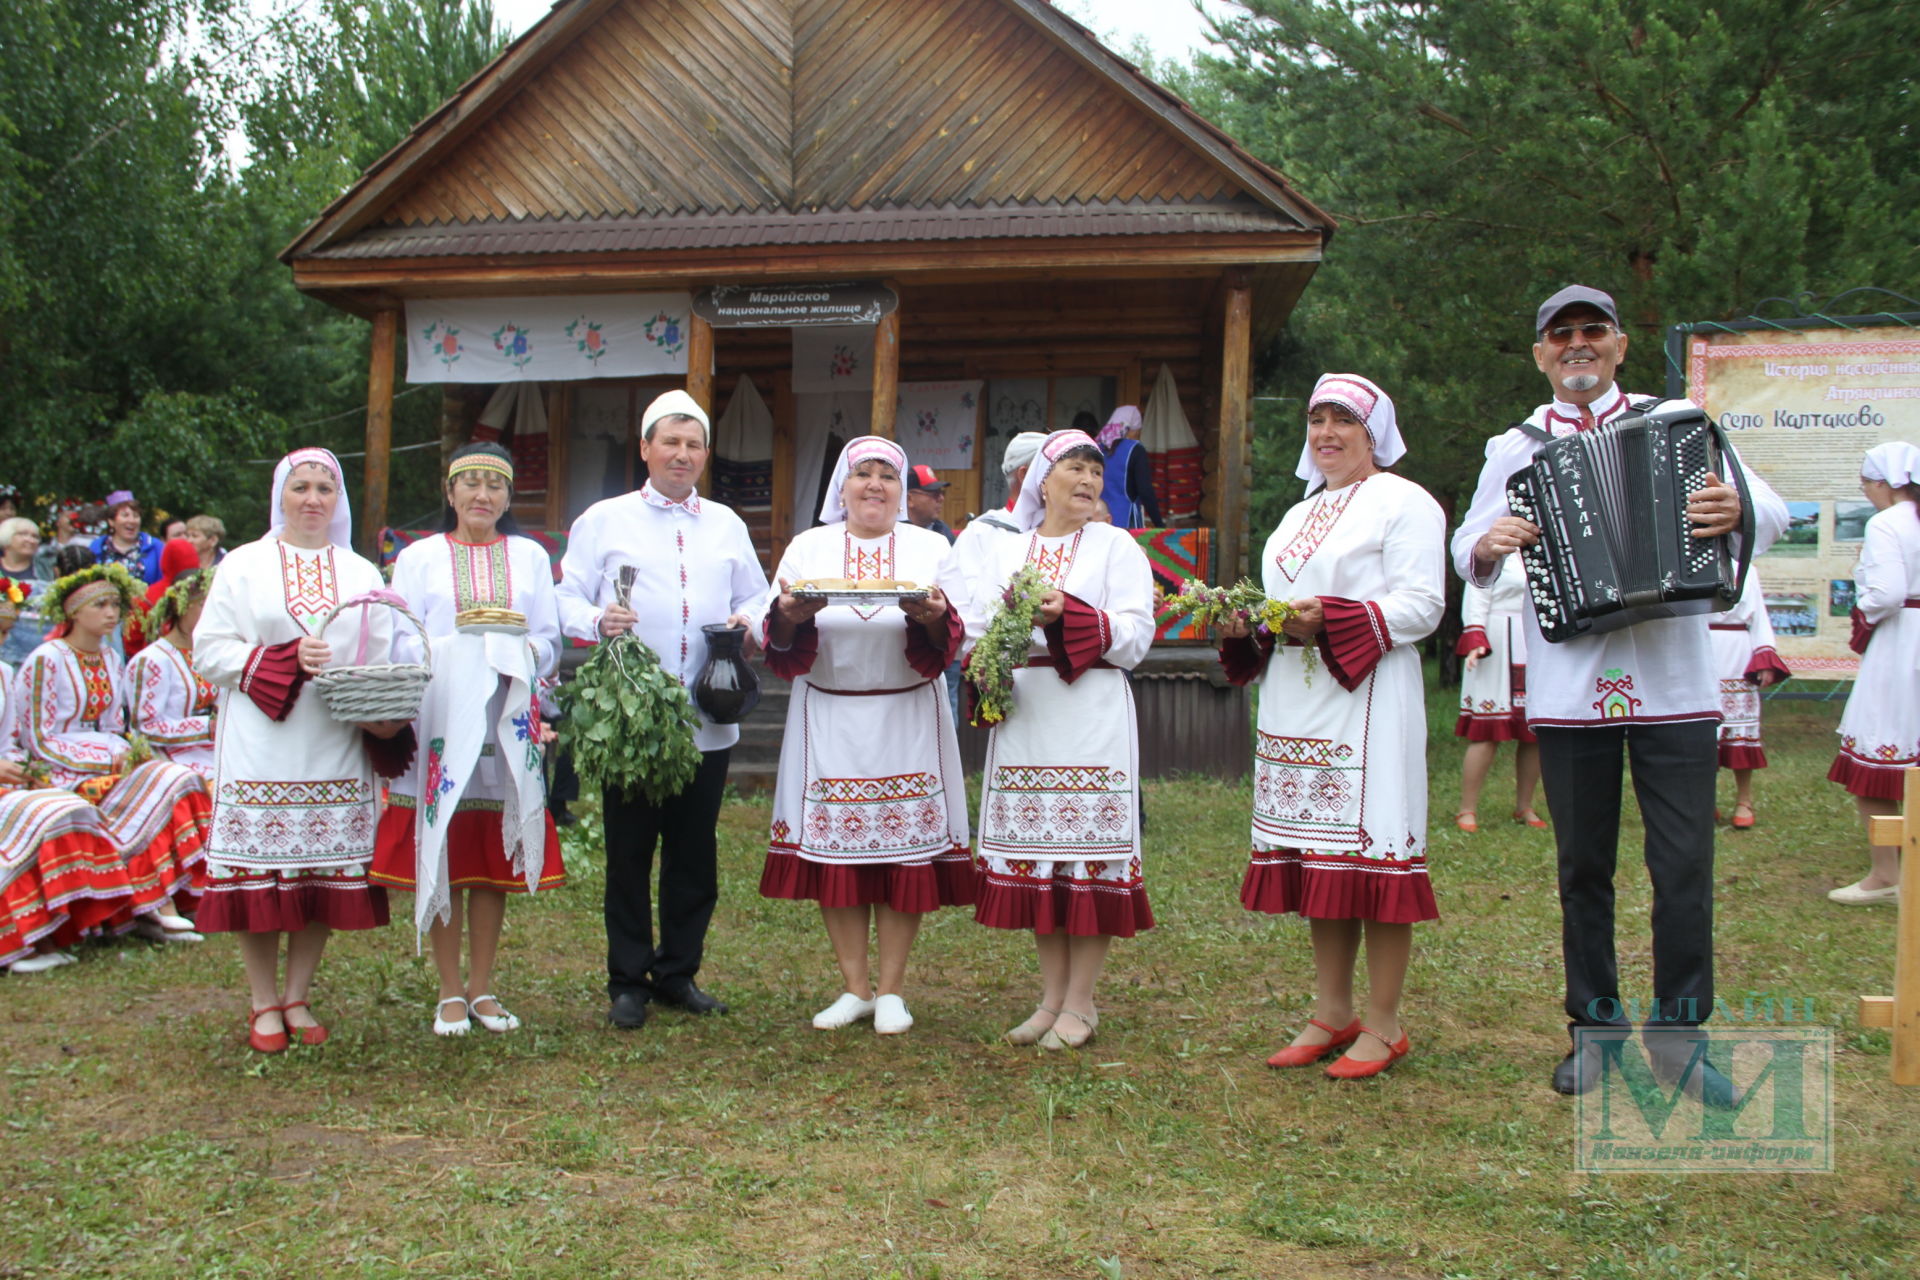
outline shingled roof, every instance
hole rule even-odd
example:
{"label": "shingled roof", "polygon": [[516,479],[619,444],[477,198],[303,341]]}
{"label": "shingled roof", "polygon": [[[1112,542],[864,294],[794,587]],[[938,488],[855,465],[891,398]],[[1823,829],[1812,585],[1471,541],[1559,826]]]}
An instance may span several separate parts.
{"label": "shingled roof", "polygon": [[335,200],[282,254],[283,261],[438,259],[816,244],[1243,233],[1330,235],[1334,223],[1275,171],[1043,0],[562,0]]}

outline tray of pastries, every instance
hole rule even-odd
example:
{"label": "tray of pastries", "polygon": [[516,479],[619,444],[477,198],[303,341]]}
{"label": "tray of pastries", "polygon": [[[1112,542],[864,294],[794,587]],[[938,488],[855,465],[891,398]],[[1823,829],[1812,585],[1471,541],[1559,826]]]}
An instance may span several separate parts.
{"label": "tray of pastries", "polygon": [[522,635],[527,633],[526,617],[523,612],[489,607],[468,609],[457,613],[455,619],[456,630],[469,633],[499,632]]}
{"label": "tray of pastries", "polygon": [[819,600],[831,605],[875,606],[928,598],[929,588],[910,581],[884,578],[811,578],[792,584],[790,589],[795,598],[801,600]]}

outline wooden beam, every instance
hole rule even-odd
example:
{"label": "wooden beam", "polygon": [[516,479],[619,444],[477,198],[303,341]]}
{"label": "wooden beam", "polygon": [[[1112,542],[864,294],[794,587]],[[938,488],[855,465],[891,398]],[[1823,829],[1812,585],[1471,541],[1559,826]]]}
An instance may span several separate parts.
{"label": "wooden beam", "polygon": [[794,521],[797,422],[790,369],[774,374],[771,385],[773,393],[774,448],[772,477],[770,550],[773,567],[777,567],[793,535]]}
{"label": "wooden beam", "polygon": [[898,390],[900,354],[900,316],[897,311],[882,317],[875,327],[873,361],[874,370],[870,430],[872,434],[890,439],[895,438],[895,419]]}
{"label": "wooden beam", "polygon": [[387,521],[392,430],[392,410],[398,311],[390,308],[376,312],[372,319],[369,360],[368,400],[365,433],[365,457],[362,511],[362,549],[369,559],[378,559],[380,533]]}
{"label": "wooden beam", "polygon": [[1251,442],[1250,427],[1252,285],[1249,271],[1233,272],[1223,297],[1220,351],[1221,355],[1217,430],[1220,462],[1218,472],[1220,522],[1218,536],[1220,582],[1231,583],[1247,572]]}
{"label": "wooden beam", "polygon": [[[689,315],[687,352],[688,368],[685,390],[706,414],[711,424],[718,416],[714,400],[713,374],[714,362],[714,332],[710,323],[695,313]],[[710,446],[708,460],[696,482],[696,487],[700,493],[711,493],[711,450]],[[710,430],[708,437],[709,447],[712,442]]]}
{"label": "wooden beam", "polygon": [[572,384],[562,382],[549,384],[548,424],[548,476],[543,527],[551,532],[568,527],[567,514],[570,497],[570,420],[573,397]]}

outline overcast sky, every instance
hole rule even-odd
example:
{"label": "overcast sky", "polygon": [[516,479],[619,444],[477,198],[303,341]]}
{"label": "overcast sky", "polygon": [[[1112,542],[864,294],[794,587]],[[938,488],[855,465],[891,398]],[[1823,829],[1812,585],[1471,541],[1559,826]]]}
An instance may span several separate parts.
{"label": "overcast sky", "polygon": [[[1186,62],[1193,51],[1205,48],[1204,23],[1190,0],[1058,0],[1056,7],[1096,32],[1113,48],[1127,54],[1135,37],[1144,37],[1157,59]],[[553,0],[493,0],[496,14],[516,37],[549,11]],[[1220,0],[1203,0],[1210,11],[1219,12],[1231,7]]]}

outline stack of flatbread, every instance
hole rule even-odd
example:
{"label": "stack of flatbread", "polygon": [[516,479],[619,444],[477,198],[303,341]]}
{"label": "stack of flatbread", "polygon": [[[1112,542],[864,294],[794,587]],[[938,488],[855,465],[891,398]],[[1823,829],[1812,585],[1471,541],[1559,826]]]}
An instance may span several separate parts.
{"label": "stack of flatbread", "polygon": [[834,592],[855,591],[911,591],[919,589],[918,584],[911,581],[886,578],[813,578],[794,583],[792,589],[796,591]]}
{"label": "stack of flatbread", "polygon": [[455,619],[456,627],[484,626],[493,627],[511,627],[524,628],[526,624],[524,612],[486,607],[466,610],[458,613]]}

